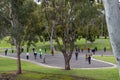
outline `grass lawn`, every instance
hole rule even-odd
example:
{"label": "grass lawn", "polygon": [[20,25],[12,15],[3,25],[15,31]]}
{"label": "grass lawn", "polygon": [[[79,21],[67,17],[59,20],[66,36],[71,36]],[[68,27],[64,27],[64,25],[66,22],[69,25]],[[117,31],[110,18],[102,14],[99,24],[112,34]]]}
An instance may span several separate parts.
{"label": "grass lawn", "polygon": [[110,62],[116,64],[116,61],[114,56],[93,56],[93,58],[105,61]]}
{"label": "grass lawn", "polygon": [[[109,38],[105,39],[102,37],[98,38],[100,39],[96,39],[94,43],[89,43],[91,42],[87,41],[87,45],[89,48],[93,48],[97,47],[99,51],[100,50],[103,50],[104,46],[105,48],[106,46],[107,50],[111,50],[111,46],[110,43]],[[78,40],[75,42],[76,46],[79,46],[84,49],[85,47],[86,49],[86,43],[85,45],[86,40],[85,39],[82,39]]]}
{"label": "grass lawn", "polygon": [[[116,68],[112,69],[101,69],[89,70],[77,69],[73,69],[68,71],[61,69],[47,68],[40,66],[30,63],[23,61],[22,62],[22,66],[23,74],[21,75],[14,76],[14,79],[11,80],[120,80],[119,76],[118,75],[118,70]],[[10,72],[13,72],[14,74],[15,70],[17,70],[16,64],[16,60],[9,59],[0,57],[0,72],[1,74],[6,73],[4,74],[8,73],[8,76]],[[15,74],[11,75],[12,76]]]}

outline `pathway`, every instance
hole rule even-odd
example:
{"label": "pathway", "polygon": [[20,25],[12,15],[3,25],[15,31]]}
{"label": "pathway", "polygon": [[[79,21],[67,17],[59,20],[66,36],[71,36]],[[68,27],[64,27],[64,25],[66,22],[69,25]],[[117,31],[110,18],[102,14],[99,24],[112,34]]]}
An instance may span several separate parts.
{"label": "pathway", "polygon": [[[112,68],[116,67],[116,65],[111,63],[106,62],[94,59],[93,58],[91,64],[87,64],[89,63],[85,60],[85,53],[87,52],[82,52],[84,53],[79,53],[79,56],[77,57],[79,57],[77,61],[76,61],[74,53],[71,59],[70,66],[71,64],[71,68],[78,68],[89,69],[104,68]],[[26,61],[29,61],[37,64],[41,64],[41,63],[45,66],[53,67],[64,68],[64,58],[62,54],[55,54],[53,57],[51,54],[47,54],[46,57],[46,63],[43,63],[43,59],[40,59],[38,54],[37,56],[37,58],[35,61],[33,53],[30,54],[30,59]],[[111,52],[107,52],[105,53],[101,51],[99,51],[95,54],[97,55],[101,55],[101,53],[104,53],[106,55],[112,55],[112,53]],[[17,56],[14,52],[13,54],[11,53],[6,56],[11,57],[12,57],[16,58]],[[22,59],[26,60],[26,54],[24,53],[22,53],[21,56]],[[2,56],[5,56],[3,55],[5,54],[1,53]]]}

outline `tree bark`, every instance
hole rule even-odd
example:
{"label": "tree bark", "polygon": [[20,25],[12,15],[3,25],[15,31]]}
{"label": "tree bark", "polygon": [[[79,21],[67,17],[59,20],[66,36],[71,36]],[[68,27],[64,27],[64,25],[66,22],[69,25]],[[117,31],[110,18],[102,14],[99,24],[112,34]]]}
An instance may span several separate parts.
{"label": "tree bark", "polygon": [[54,51],[54,46],[52,36],[50,36],[50,49],[52,50],[53,49]]}
{"label": "tree bark", "polygon": [[65,63],[65,70],[71,70],[70,65],[70,59],[68,55],[65,51],[62,51],[64,57]]}
{"label": "tree bark", "polygon": [[20,59],[21,50],[19,44],[16,48],[17,48],[17,60],[18,58],[17,63],[18,69],[17,74],[21,74],[22,73],[21,66],[21,57]]}
{"label": "tree bark", "polygon": [[65,60],[65,70],[71,70],[70,65],[70,60],[68,58],[64,58]]}
{"label": "tree bark", "polygon": [[117,62],[119,71],[119,76],[120,74],[120,12],[118,0],[103,0],[105,11],[107,24],[109,35],[110,36],[110,40],[113,51],[114,54]]}

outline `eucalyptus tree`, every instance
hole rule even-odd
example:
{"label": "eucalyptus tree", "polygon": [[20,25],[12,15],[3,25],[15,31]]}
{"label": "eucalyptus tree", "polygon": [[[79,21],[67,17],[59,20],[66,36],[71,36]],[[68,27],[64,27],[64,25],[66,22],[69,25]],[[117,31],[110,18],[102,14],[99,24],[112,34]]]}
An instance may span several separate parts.
{"label": "eucalyptus tree", "polygon": [[[73,0],[75,1],[71,0],[43,0],[42,5],[44,7],[43,10],[46,14],[45,13],[45,18],[47,22],[46,25],[47,23],[47,28],[51,31],[52,31],[53,38],[54,38],[58,45],[59,50],[61,51],[64,57],[65,63],[65,68],[66,70],[70,70],[70,62],[74,49],[74,43],[76,40],[77,39],[81,36],[82,31],[80,30],[84,28],[81,28],[87,25],[91,25],[91,20],[92,22],[95,16],[96,18],[97,11],[96,13],[96,8],[91,6],[90,2],[88,1],[90,0]],[[61,42],[62,39],[62,44]]]}
{"label": "eucalyptus tree", "polygon": [[119,71],[119,76],[120,74],[120,7],[119,0],[103,0],[105,11],[106,16],[107,26],[110,38],[110,40],[113,51],[114,54],[117,62]]}
{"label": "eucalyptus tree", "polygon": [[10,12],[9,15],[10,13],[10,18],[11,20],[10,21],[12,26],[11,37],[13,37],[14,43],[16,47],[17,51],[18,65],[18,72],[16,73],[21,74],[21,63],[20,58],[21,50],[20,52],[23,42],[24,42],[24,38],[25,30],[27,24],[26,24],[28,20],[27,17],[31,15],[28,15],[33,12],[35,7],[35,5],[32,0],[31,1],[29,0],[10,0],[9,7]]}
{"label": "eucalyptus tree", "polygon": [[27,16],[28,17],[32,15],[28,15],[33,12],[36,6],[36,4],[32,1],[34,0],[1,0],[1,4],[4,3],[6,4],[4,5],[3,5],[1,9],[2,9],[0,13],[0,17],[1,15],[5,20],[4,20],[0,22],[5,22],[3,21],[7,20],[10,24],[10,30],[9,37],[10,35],[13,39],[14,45],[16,46],[18,62],[17,61],[18,66],[18,70],[17,73],[20,74],[22,73],[21,68],[21,59],[20,61],[21,48],[23,44],[24,40],[25,31],[27,26],[28,20]]}

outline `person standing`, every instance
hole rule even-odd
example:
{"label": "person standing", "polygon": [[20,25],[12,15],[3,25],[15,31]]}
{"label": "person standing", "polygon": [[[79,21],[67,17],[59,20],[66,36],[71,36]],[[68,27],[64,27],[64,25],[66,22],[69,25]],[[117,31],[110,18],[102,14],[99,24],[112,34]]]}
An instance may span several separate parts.
{"label": "person standing", "polygon": [[104,47],[104,52],[106,52],[106,47]]}
{"label": "person standing", "polygon": [[8,49],[5,49],[5,57],[7,55]]}
{"label": "person standing", "polygon": [[26,54],[26,58],[28,61],[29,57],[29,52],[27,52]]}
{"label": "person standing", "polygon": [[12,49],[12,53],[14,53],[13,47]]}
{"label": "person standing", "polygon": [[85,59],[87,62],[88,60],[88,54],[86,52]]}
{"label": "person standing", "polygon": [[91,64],[91,55],[89,55],[88,58],[88,63]]}
{"label": "person standing", "polygon": [[78,59],[78,51],[75,52],[76,62]]}
{"label": "person standing", "polygon": [[80,53],[80,48],[78,48],[78,52]]}
{"label": "person standing", "polygon": [[37,53],[38,52],[34,52],[34,57],[36,61]]}
{"label": "person standing", "polygon": [[42,59],[42,49],[39,49],[40,59]]}

